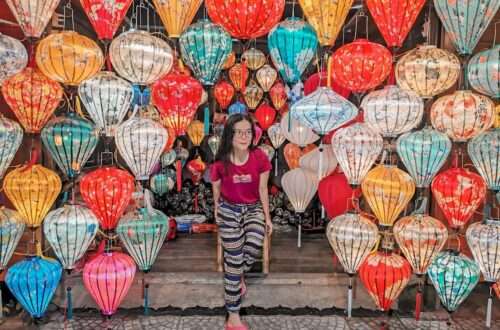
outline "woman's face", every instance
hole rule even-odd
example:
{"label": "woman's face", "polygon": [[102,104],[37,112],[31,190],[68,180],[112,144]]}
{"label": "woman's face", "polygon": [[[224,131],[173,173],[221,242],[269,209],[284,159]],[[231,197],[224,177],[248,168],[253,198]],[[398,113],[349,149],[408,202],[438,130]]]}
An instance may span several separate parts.
{"label": "woman's face", "polygon": [[232,145],[234,149],[241,150],[247,150],[251,144],[252,140],[252,131],[251,124],[246,120],[241,120],[234,125],[233,130],[233,138]]}

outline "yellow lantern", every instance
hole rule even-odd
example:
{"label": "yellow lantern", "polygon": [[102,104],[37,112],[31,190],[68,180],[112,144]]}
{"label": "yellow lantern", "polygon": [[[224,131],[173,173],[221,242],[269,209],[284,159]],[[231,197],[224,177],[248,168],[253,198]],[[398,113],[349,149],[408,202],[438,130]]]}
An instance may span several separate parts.
{"label": "yellow lantern", "polygon": [[269,91],[273,85],[277,78],[277,71],[271,66],[267,64],[266,64],[256,72],[256,77],[257,81],[262,88],[264,92],[269,92]]}
{"label": "yellow lantern", "polygon": [[250,70],[257,70],[263,66],[266,62],[266,58],[265,54],[261,51],[255,48],[251,48],[247,50],[242,54],[242,60],[246,62],[247,66]]}
{"label": "yellow lantern", "polygon": [[496,112],[495,121],[494,127],[496,128],[500,128],[500,105],[497,105],[495,111]]}
{"label": "yellow lantern", "polygon": [[390,165],[378,165],[367,173],[361,185],[362,191],[371,209],[379,221],[379,224],[388,227],[392,226],[394,222],[409,202],[414,194],[415,190],[415,184],[410,175],[394,166]]}
{"label": "yellow lantern", "polygon": [[248,108],[253,110],[256,109],[262,99],[264,93],[262,89],[259,87],[255,81],[251,80],[248,86],[245,88],[244,95],[243,95]]}
{"label": "yellow lantern", "polygon": [[61,181],[58,175],[53,171],[46,168],[41,165],[28,165],[15,169],[7,174],[3,183],[3,188],[7,197],[12,203],[25,221],[27,226],[32,229],[39,227],[47,213],[51,208],[61,190]]}
{"label": "yellow lantern", "polygon": [[200,6],[203,0],[153,0],[156,10],[160,17],[170,37],[177,39],[187,26],[190,25]]}
{"label": "yellow lantern", "polygon": [[204,132],[204,123],[198,120],[195,120],[191,122],[186,131],[190,139],[194,146],[200,146],[201,143],[205,135]]}
{"label": "yellow lantern", "polygon": [[225,70],[229,69],[230,68],[234,65],[236,60],[236,56],[234,52],[232,51],[227,57],[224,64],[223,63],[222,69]]}
{"label": "yellow lantern", "polygon": [[331,46],[334,44],[339,32],[342,27],[347,16],[352,6],[353,0],[340,0],[336,1],[328,0],[298,0],[308,21],[316,31],[320,44],[324,46]]}

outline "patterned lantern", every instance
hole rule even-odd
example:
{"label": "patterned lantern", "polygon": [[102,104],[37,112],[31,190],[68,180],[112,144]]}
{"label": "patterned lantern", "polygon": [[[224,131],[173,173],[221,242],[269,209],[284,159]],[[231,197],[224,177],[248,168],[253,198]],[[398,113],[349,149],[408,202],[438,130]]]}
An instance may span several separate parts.
{"label": "patterned lantern", "polygon": [[48,213],[43,225],[45,238],[47,239],[64,269],[69,270],[73,269],[78,260],[83,257],[89,246],[93,240],[98,230],[99,224],[97,219],[90,209],[76,205],[66,205]]}
{"label": "patterned lantern", "polygon": [[333,137],[331,145],[340,166],[351,185],[359,185],[378,157],[382,150],[383,146],[383,141],[382,137],[371,129],[367,124],[360,123],[356,123],[347,127],[338,130]]}
{"label": "patterned lantern", "polygon": [[22,43],[18,40],[14,38],[4,35],[0,33],[0,84],[6,79],[22,71],[26,66],[28,62],[28,55],[26,49]]}
{"label": "patterned lantern", "polygon": [[8,269],[5,279],[7,286],[16,299],[31,316],[35,318],[41,318],[44,314],[59,284],[62,273],[62,269],[60,265],[56,260],[36,256],[34,257],[29,257],[15,264]]}
{"label": "patterned lantern", "polygon": [[83,199],[87,205],[96,216],[103,230],[107,230],[114,229],[118,221],[123,214],[131,199],[134,191],[134,179],[127,171],[112,167],[104,167],[90,172],[83,176],[80,183],[80,192]]}
{"label": "patterned lantern", "polygon": [[299,161],[302,156],[306,154],[317,147],[313,144],[310,144],[303,149],[302,149],[298,146],[297,145],[292,143],[288,143],[284,148],[283,150],[283,154],[289,168],[290,169],[294,169],[299,167]]}
{"label": "patterned lantern", "polygon": [[91,118],[99,129],[104,130],[106,136],[112,136],[117,126],[122,122],[130,107],[133,99],[134,91],[132,85],[112,72],[105,71],[98,74],[92,78],[83,82],[78,88],[79,96]]}
{"label": "patterned lantern", "polygon": [[332,69],[333,79],[341,86],[354,92],[363,92],[376,87],[382,83],[387,78],[391,71],[392,67],[392,56],[389,50],[380,44],[374,43],[364,39],[358,39],[353,42],[340,47],[332,56],[333,62]]}
{"label": "patterned lantern", "polygon": [[495,119],[494,127],[496,128],[500,128],[500,104],[496,106],[495,111],[496,114]]}
{"label": "patterned lantern", "polygon": [[299,160],[299,166],[310,171],[314,173],[318,173],[318,179],[320,180],[325,177],[329,175],[334,171],[338,164],[334,154],[333,149],[328,146],[320,145],[320,146],[302,155]]}
{"label": "patterned lantern", "polygon": [[233,85],[232,85],[226,81],[222,80],[215,85],[213,93],[216,100],[221,108],[221,109],[225,110],[230,104],[235,93],[235,89],[234,89]]}
{"label": "patterned lantern", "polygon": [[467,242],[478,265],[484,277],[485,281],[493,283],[500,279],[500,221],[496,220],[487,219],[483,222],[476,222],[469,226],[466,233]]}
{"label": "patterned lantern", "polygon": [[[201,157],[197,156],[197,157],[191,160],[187,163],[186,167],[189,172],[190,173],[192,182],[197,186],[200,182],[205,171],[207,167],[205,163],[202,161]],[[196,203],[197,205],[197,196],[195,196],[196,198],[195,205],[195,209],[197,208]]]}
{"label": "patterned lantern", "polygon": [[153,0],[156,10],[160,17],[168,33],[169,37],[174,38],[178,38],[180,35],[191,23],[203,1],[204,0]]}
{"label": "patterned lantern", "polygon": [[382,0],[367,0],[366,3],[367,7],[386,43],[390,47],[401,47],[409,32],[413,26],[426,1],[422,0],[413,1],[409,0],[386,1]]}
{"label": "patterned lantern", "polygon": [[268,136],[274,148],[277,149],[284,143],[286,139],[284,134],[282,132],[280,123],[275,123],[268,128],[267,131]]}
{"label": "patterned lantern", "polygon": [[80,172],[98,144],[98,132],[93,124],[89,121],[83,118],[79,117],[74,113],[69,114],[55,118],[48,122],[46,126],[42,129],[41,138],[44,145],[61,170],[70,178],[76,177]]}
{"label": "patterned lantern", "polygon": [[7,4],[11,10],[24,33],[26,37],[30,37],[39,38],[45,29],[49,21],[52,17],[56,9],[59,4],[60,0],[6,0]]}
{"label": "patterned lantern", "polygon": [[117,30],[124,18],[133,1],[134,0],[116,0],[112,1],[100,0],[80,0],[83,9],[97,34],[98,38],[102,40],[112,40]]}
{"label": "patterned lantern", "polygon": [[482,51],[473,56],[468,63],[468,79],[472,87],[476,90],[481,93],[497,99],[500,98],[500,45],[497,45],[490,49]]}
{"label": "patterned lantern", "polygon": [[222,70],[226,70],[230,68],[234,65],[235,65],[236,60],[236,56],[234,51],[231,51],[227,57],[223,65],[222,66]]}
{"label": "patterned lantern", "polygon": [[410,280],[411,274],[411,266],[405,258],[392,252],[385,252],[379,251],[368,256],[360,267],[359,272],[360,279],[379,309],[386,311],[390,310],[393,301],[397,299]]}
{"label": "patterned lantern", "polygon": [[495,129],[484,132],[470,140],[468,144],[468,153],[474,165],[488,186],[489,189],[497,191],[500,190],[500,129]]}
{"label": "patterned lantern", "polygon": [[395,75],[397,83],[403,89],[413,91],[423,98],[430,98],[442,93],[452,87],[456,82],[459,76],[461,67],[459,59],[453,54],[447,51],[430,45],[420,46],[401,57],[397,63],[395,69]]}
{"label": "patterned lantern", "polygon": [[314,142],[319,139],[319,136],[314,133],[311,128],[304,125],[300,122],[290,117],[288,112],[287,114],[283,115],[280,123],[281,131],[285,138],[291,142],[296,144],[301,147],[303,147]]}
{"label": "patterned lantern", "polygon": [[68,85],[77,86],[83,81],[92,77],[100,71],[104,63],[104,57],[101,49],[93,40],[74,31],[65,31],[52,34],[45,38],[38,44],[36,54],[36,62],[38,67],[44,75],[55,81]]}
{"label": "patterned lantern", "polygon": [[158,80],[171,70],[173,63],[173,51],[167,42],[145,31],[135,30],[130,30],[121,34],[113,40],[110,46],[109,54],[113,67],[119,75],[128,80],[134,84],[143,85],[148,85]]}
{"label": "patterned lantern", "polygon": [[4,191],[7,197],[12,203],[20,214],[28,227],[32,229],[39,227],[44,218],[52,206],[61,190],[62,185],[59,176],[54,172],[40,165],[27,165],[13,170],[6,175],[3,184]]}
{"label": "patterned lantern", "polygon": [[13,159],[18,149],[21,144],[23,136],[23,132],[19,124],[16,122],[0,115],[0,178],[2,178]]}
{"label": "patterned lantern", "polygon": [[161,196],[165,194],[174,188],[175,182],[175,172],[171,177],[167,174],[163,173],[160,173],[153,175],[150,180],[150,187],[152,192],[156,194]]}
{"label": "patterned lantern", "polygon": [[462,168],[451,168],[437,175],[434,179],[431,186],[432,192],[451,228],[459,228],[465,226],[481,203],[483,202],[486,194],[486,186],[483,179],[477,174]]}
{"label": "patterned lantern", "polygon": [[[322,71],[313,74],[307,78],[307,79],[304,83],[304,95],[306,96],[314,92],[320,87],[328,87],[328,76],[327,72]],[[344,88],[334,81],[332,77],[330,78],[331,89],[341,96],[347,99],[350,96],[351,92],[349,89]]]}
{"label": "patterned lantern", "polygon": [[27,133],[38,133],[42,128],[56,109],[63,97],[63,90],[58,83],[49,79],[37,69],[31,68],[27,68],[5,81],[2,85],[2,92],[5,100]]}
{"label": "patterned lantern", "polygon": [[255,116],[260,126],[263,130],[268,130],[269,128],[273,123],[276,116],[276,110],[272,107],[266,103],[262,103],[256,110],[255,112]]}
{"label": "patterned lantern", "polygon": [[449,95],[442,96],[433,103],[430,112],[431,121],[434,128],[448,135],[454,142],[463,142],[479,134],[492,126],[495,119],[494,115],[495,105],[488,97],[468,91],[461,90]]}
{"label": "patterned lantern", "polygon": [[273,104],[276,109],[280,110],[286,103],[288,98],[287,93],[285,87],[282,83],[278,82],[277,83],[273,85],[269,91],[269,95]]}
{"label": "patterned lantern", "polygon": [[139,269],[144,272],[149,272],[167,235],[169,229],[167,216],[161,211],[154,209],[141,208],[125,214],[119,223],[116,230],[118,235],[129,253],[133,258]]}
{"label": "patterned lantern", "polygon": [[200,146],[201,143],[205,135],[204,132],[204,123],[198,120],[195,120],[191,122],[186,131],[190,139],[194,146]]}
{"label": "patterned lantern", "polygon": [[281,181],[283,189],[292,205],[296,213],[303,213],[316,193],[318,186],[318,180],[314,174],[302,168],[296,168],[285,173],[282,177]]}
{"label": "patterned lantern", "polygon": [[314,28],[318,36],[319,41],[322,46],[333,46],[340,30],[341,29],[354,1],[352,0],[331,1],[329,0],[299,0],[302,9],[308,21]]}
{"label": "patterned lantern", "polygon": [[244,51],[241,58],[245,62],[247,67],[251,70],[257,70],[261,68],[266,62],[266,57],[264,53],[262,51],[255,48],[251,48],[245,51]]}
{"label": "patterned lantern", "polygon": [[104,252],[85,264],[83,271],[83,281],[86,288],[97,304],[104,315],[110,315],[114,314],[127,294],[133,282],[136,271],[136,266],[132,258],[123,253],[117,252]]}
{"label": "patterned lantern", "polygon": [[242,102],[238,101],[229,106],[228,110],[228,114],[230,115],[240,113],[247,113],[247,106]]}
{"label": "patterned lantern", "polygon": [[372,91],[364,97],[360,107],[364,110],[365,122],[375,131],[387,138],[393,138],[414,128],[421,122],[424,111],[424,105],[423,101],[418,95],[411,91],[404,90],[394,85],[388,85],[384,89]]}
{"label": "patterned lantern", "polygon": [[243,96],[246,103],[249,109],[253,110],[256,109],[260,102],[262,98],[264,93],[263,91],[258,85],[255,81],[251,80],[247,87],[245,89],[243,93]]}
{"label": "patterned lantern", "polygon": [[[496,0],[478,0],[462,1],[434,0],[434,7],[440,19],[452,42],[454,43],[457,50],[461,55],[467,55],[472,53],[482,35],[500,7],[500,2]],[[462,28],[466,25],[467,29]]]}
{"label": "patterned lantern", "polygon": [[428,215],[420,214],[406,216],[395,222],[393,230],[395,239],[404,255],[411,265],[414,272],[418,275],[425,275],[430,264],[445,245],[448,237],[448,231],[445,225],[440,221]]}
{"label": "patterned lantern", "polygon": [[270,29],[276,25],[281,18],[285,7],[285,0],[253,0],[242,2],[235,0],[206,0],[205,5],[207,9],[209,17],[216,23],[221,25],[234,37],[238,39],[254,39],[263,36],[268,33]]}
{"label": "patterned lantern", "polygon": [[200,20],[200,21],[188,27],[182,34],[179,39],[182,58],[185,63],[189,66],[198,80],[204,85],[213,85],[218,79],[221,69],[232,49],[232,40],[230,36],[222,27],[207,20]]}
{"label": "patterned lantern", "polygon": [[427,273],[437,292],[443,305],[447,311],[452,312],[456,310],[460,304],[464,301],[474,288],[479,281],[480,271],[478,265],[472,260],[466,256],[455,251],[447,251],[439,253],[430,266]]}
{"label": "patterned lantern", "polygon": [[256,73],[256,77],[257,81],[262,88],[263,92],[269,92],[271,88],[275,82],[277,78],[277,71],[271,66],[267,64],[266,64],[260,68]]}
{"label": "patterned lantern", "polygon": [[237,63],[229,69],[228,73],[230,80],[236,91],[244,91],[249,74],[249,72],[246,65],[245,64]]}
{"label": "patterned lantern", "polygon": [[0,272],[4,270],[9,262],[20,240],[23,235],[25,227],[25,223],[20,214],[16,211],[6,208],[2,206],[0,209]]}
{"label": "patterned lantern", "polygon": [[413,196],[415,191],[415,184],[412,178],[405,172],[394,166],[378,165],[367,173],[361,184],[362,191],[372,211],[379,221],[379,224],[385,226],[392,226],[394,222],[409,202]]}

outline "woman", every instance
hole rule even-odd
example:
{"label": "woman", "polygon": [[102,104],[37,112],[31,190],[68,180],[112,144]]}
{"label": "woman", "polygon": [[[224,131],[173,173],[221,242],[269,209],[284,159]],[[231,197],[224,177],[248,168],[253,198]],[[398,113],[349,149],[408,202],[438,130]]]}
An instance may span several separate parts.
{"label": "woman", "polygon": [[229,117],[224,128],[219,149],[216,156],[216,160],[211,169],[211,179],[213,188],[215,215],[224,251],[224,275],[225,305],[229,315],[225,326],[225,330],[245,330],[249,328],[241,322],[239,314],[242,298],[246,292],[244,273],[250,270],[252,265],[261,254],[266,229],[271,235],[272,227],[269,209],[268,190],[267,186],[271,164],[264,152],[253,145],[255,131],[251,118],[244,114],[234,114]]}

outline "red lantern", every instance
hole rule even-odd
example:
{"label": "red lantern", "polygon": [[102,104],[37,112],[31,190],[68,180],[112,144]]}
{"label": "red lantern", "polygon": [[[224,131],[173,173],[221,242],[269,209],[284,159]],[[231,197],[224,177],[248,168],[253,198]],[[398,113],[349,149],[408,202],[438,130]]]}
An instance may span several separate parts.
{"label": "red lantern", "polygon": [[437,175],[434,179],[431,185],[432,192],[437,202],[444,214],[451,228],[457,229],[466,225],[473,215],[476,210],[484,200],[486,195],[486,185],[481,176],[477,174],[462,168],[451,168]]}
{"label": "red lantern", "polygon": [[112,40],[117,30],[124,18],[129,8],[133,1],[131,0],[116,0],[112,1],[102,0],[80,0],[82,6],[97,34],[98,38],[102,40]]}
{"label": "red lantern", "polygon": [[80,191],[83,199],[87,205],[97,217],[103,230],[110,230],[115,228],[119,219],[123,214],[131,199],[134,188],[134,178],[126,171],[113,167],[107,167],[98,169],[88,173],[81,179],[80,186]]}
{"label": "red lantern", "polygon": [[245,63],[237,63],[229,69],[228,75],[236,91],[244,91],[245,89],[246,81],[248,80],[249,72]]}
{"label": "red lantern", "polygon": [[219,82],[214,86],[214,96],[216,100],[222,109],[225,110],[230,104],[235,93],[235,89],[234,88],[231,84],[226,81],[223,80]]}
{"label": "red lantern", "polygon": [[205,3],[209,17],[216,23],[222,25],[227,32],[233,37],[240,39],[254,39],[262,36],[268,33],[270,29],[278,23],[282,16],[285,6],[285,0],[248,0],[244,1],[236,0],[206,0]]}
{"label": "red lantern", "polygon": [[[326,72],[320,72],[312,75],[304,82],[304,95],[306,96],[310,94],[315,91],[319,87],[323,87],[327,86],[328,81]],[[331,87],[333,91],[347,99],[350,95],[350,90],[342,87],[331,78]]]}
{"label": "red lantern", "polygon": [[269,93],[271,100],[275,108],[279,110],[284,106],[288,98],[287,93],[285,87],[281,82],[278,82],[270,89]]}
{"label": "red lantern", "polygon": [[359,198],[361,195],[361,189],[359,188],[353,190],[349,184],[344,174],[337,170],[320,181],[318,189],[319,198],[326,211],[329,218],[333,218],[342,214],[353,208],[352,198]]}
{"label": "red lantern", "polygon": [[195,185],[199,184],[204,172],[206,169],[206,164],[202,161],[200,157],[190,160],[186,165],[186,166],[191,175],[192,180]]}
{"label": "red lantern", "polygon": [[388,49],[381,45],[364,39],[358,39],[353,42],[340,47],[333,55],[333,65],[332,69],[333,79],[341,86],[354,92],[363,92],[376,87],[382,83],[387,78],[391,71],[392,65],[392,56]]}
{"label": "red lantern", "polygon": [[272,107],[266,103],[262,103],[256,110],[255,112],[255,116],[260,126],[263,130],[267,130],[273,123],[276,116],[276,110]]}

